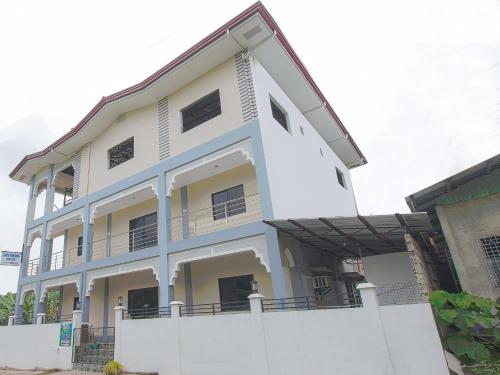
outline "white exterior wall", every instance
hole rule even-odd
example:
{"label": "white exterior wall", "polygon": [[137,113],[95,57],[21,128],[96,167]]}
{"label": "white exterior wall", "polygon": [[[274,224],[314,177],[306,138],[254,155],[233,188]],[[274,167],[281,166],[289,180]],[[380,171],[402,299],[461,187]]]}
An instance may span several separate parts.
{"label": "white exterior wall", "polygon": [[44,324],[42,325],[32,325],[0,327],[0,368],[5,367],[20,369],[71,369],[72,347],[59,347],[59,342],[60,324]]}
{"label": "white exterior wall", "polygon": [[[448,374],[443,352],[430,308],[428,304],[380,307],[380,321],[377,312],[367,308],[262,313],[261,318],[254,313],[242,313],[214,316],[203,316],[141,320],[127,320],[121,322],[120,347],[120,359],[127,371],[160,372],[160,374],[221,375],[263,375],[343,374],[356,375],[367,374],[444,375]],[[387,345],[380,327],[384,327]]]}
{"label": "white exterior wall", "polygon": [[394,253],[374,256],[364,257],[362,260],[367,281],[379,286],[385,284],[403,282],[417,282],[408,252],[400,252],[398,253]]}
{"label": "white exterior wall", "polygon": [[[284,219],[302,217],[337,216],[352,216],[357,214],[356,206],[349,171],[339,158],[276,83],[257,60],[253,59],[256,95],[261,131],[274,215],[275,219]],[[290,133],[286,132],[278,122],[273,118],[270,105],[270,94],[287,113]],[[344,174],[347,189],[340,186],[337,180],[336,167]],[[304,135],[301,134],[300,125],[304,131]],[[322,148],[323,156],[319,153]]]}

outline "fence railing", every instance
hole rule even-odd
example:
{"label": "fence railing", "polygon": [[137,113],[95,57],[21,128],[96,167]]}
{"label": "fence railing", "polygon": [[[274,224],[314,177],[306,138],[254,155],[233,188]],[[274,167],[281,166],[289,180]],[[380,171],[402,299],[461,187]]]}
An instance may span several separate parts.
{"label": "fence railing", "polygon": [[73,314],[63,314],[59,315],[51,316],[47,315],[42,318],[42,324],[62,323],[63,322],[71,322],[73,318]]}
{"label": "fence railing", "polygon": [[232,227],[257,221],[262,218],[259,194],[253,194],[218,204],[213,205],[200,210],[190,212],[186,214],[172,218],[169,223],[171,240],[175,241],[183,239],[186,233],[190,237],[196,236],[217,231],[225,228]]}
{"label": "fence railing", "polygon": [[228,313],[244,312],[250,311],[250,304],[248,300],[244,301],[229,302],[215,303],[201,304],[189,305],[185,305],[181,306],[180,311],[180,316],[213,315]]}
{"label": "fence railing", "polygon": [[22,317],[20,318],[16,318],[13,320],[13,324],[16,325],[30,325],[35,324],[35,323],[31,317]]}
{"label": "fence railing", "polygon": [[120,233],[112,234],[109,238],[103,238],[93,241],[92,246],[92,259],[94,260],[140,250],[159,245],[158,244],[158,223],[153,223],[135,229]]}
{"label": "fence railing", "polygon": [[84,325],[83,324],[81,328],[75,328],[73,331],[73,338],[74,346],[79,346],[95,344],[110,344],[114,343],[115,337],[115,327],[92,327]]}
{"label": "fence railing", "polygon": [[377,285],[377,293],[378,301],[380,306],[392,305],[413,304],[424,302],[419,286],[416,282],[397,282]]}
{"label": "fence railing", "polygon": [[34,259],[24,262],[25,272],[25,276],[33,276],[39,274],[40,260],[41,259],[37,258],[35,259]]}
{"label": "fence railing", "polygon": [[160,307],[156,308],[152,308],[132,309],[123,311],[123,319],[127,320],[132,319],[143,319],[162,318],[171,317],[171,311],[170,307]]}
{"label": "fence railing", "polygon": [[321,296],[309,296],[273,299],[262,299],[262,311],[267,312],[294,310],[309,310],[324,309],[347,308],[353,308],[362,307],[362,303],[360,295],[357,293],[339,293],[334,295],[337,298],[321,298]]}

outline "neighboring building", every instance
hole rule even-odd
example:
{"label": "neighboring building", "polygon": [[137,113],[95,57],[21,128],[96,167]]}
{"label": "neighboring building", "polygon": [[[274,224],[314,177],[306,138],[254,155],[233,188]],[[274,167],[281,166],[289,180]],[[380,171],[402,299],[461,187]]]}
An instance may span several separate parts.
{"label": "neighboring building", "polygon": [[[439,272],[442,285],[452,290],[457,290],[461,289],[470,293],[495,299],[500,297],[500,154],[411,195],[405,199],[413,212],[428,212],[435,231],[434,241],[438,250],[437,259],[443,262]],[[449,260],[449,269],[443,265]],[[454,268],[457,277],[453,281]]]}
{"label": "neighboring building", "polygon": [[[424,301],[433,281],[427,265],[430,225],[426,214],[358,216],[349,170],[367,161],[263,5],[258,2],[141,83],[102,99],[73,129],[45,149],[25,157],[10,174],[11,179],[30,185],[21,270],[14,318],[0,334],[11,336],[6,342],[30,341],[29,352],[44,349],[44,355],[23,355],[0,345],[0,366],[67,368],[71,359],[85,369],[89,360],[117,358],[131,371],[158,372],[167,361],[173,367],[162,373],[195,374],[251,374],[352,373],[395,374],[407,369],[409,359],[415,363],[408,374],[443,374],[446,368],[430,308]],[[57,322],[72,319],[74,327],[74,353],[61,346],[57,352],[50,346],[59,332],[44,316],[47,293],[59,291],[60,301]],[[28,293],[34,293],[36,328],[23,330],[22,303]],[[377,282],[378,298],[373,285],[366,284],[357,291],[359,281]],[[90,359],[87,344],[97,341],[101,346],[91,347]],[[116,328],[116,347],[109,349]],[[290,314],[270,312],[291,310]]]}

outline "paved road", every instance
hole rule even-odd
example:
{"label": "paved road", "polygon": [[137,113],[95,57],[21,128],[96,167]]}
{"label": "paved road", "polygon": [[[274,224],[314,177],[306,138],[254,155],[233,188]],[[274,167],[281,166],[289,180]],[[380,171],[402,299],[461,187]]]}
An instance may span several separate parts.
{"label": "paved road", "polygon": [[91,375],[96,373],[78,371],[39,371],[17,370],[1,370],[0,368],[0,375],[47,375],[51,374],[56,375]]}

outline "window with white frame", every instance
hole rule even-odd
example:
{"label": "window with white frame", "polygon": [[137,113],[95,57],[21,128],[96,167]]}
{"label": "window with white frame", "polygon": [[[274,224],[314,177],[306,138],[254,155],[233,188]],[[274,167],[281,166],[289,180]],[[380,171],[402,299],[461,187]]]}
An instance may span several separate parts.
{"label": "window with white frame", "polygon": [[484,259],[491,279],[494,287],[500,287],[500,235],[496,236],[493,236],[481,238],[479,242],[482,248]]}

